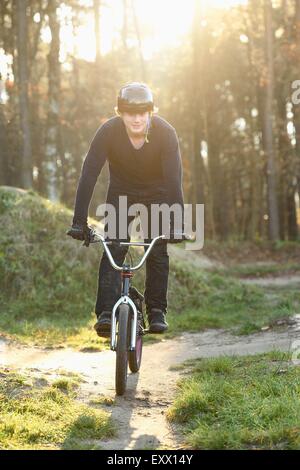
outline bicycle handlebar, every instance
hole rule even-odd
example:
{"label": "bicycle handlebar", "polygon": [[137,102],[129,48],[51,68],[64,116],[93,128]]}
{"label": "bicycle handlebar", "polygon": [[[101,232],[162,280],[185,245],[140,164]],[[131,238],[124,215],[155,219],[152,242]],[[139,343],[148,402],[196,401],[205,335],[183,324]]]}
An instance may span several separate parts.
{"label": "bicycle handlebar", "polygon": [[[135,242],[117,242],[121,245],[136,246],[149,246],[149,247],[142,258],[140,262],[137,266],[129,268],[132,271],[136,271],[141,268],[150,252],[156,242],[160,239],[167,239],[166,235],[162,235],[154,238],[151,243]],[[116,264],[108,247],[108,245],[114,243],[111,241],[106,241],[102,235],[96,232],[95,232],[91,241],[93,243],[102,242],[104,248],[110,262],[112,266],[115,270],[122,271],[124,267],[121,267]]]}

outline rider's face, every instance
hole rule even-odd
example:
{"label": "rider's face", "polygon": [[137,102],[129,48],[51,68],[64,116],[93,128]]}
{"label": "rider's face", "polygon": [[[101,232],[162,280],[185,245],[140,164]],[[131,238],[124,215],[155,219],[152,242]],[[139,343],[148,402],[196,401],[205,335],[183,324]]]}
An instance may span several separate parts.
{"label": "rider's face", "polygon": [[134,112],[130,113],[126,112],[122,113],[122,118],[127,130],[128,134],[133,137],[137,137],[142,136],[146,133],[146,128],[148,123],[149,117],[149,111],[145,111],[147,112]]}

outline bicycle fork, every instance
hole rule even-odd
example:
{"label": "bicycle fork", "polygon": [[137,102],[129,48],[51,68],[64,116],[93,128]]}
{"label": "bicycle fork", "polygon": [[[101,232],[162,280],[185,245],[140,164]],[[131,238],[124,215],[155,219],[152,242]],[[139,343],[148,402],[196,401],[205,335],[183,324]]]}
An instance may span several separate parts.
{"label": "bicycle fork", "polygon": [[131,308],[133,315],[133,321],[131,321],[130,344],[130,351],[134,351],[136,347],[137,318],[138,315],[136,306],[132,299],[129,296],[130,279],[133,275],[132,271],[126,265],[121,272],[122,284],[122,293],[120,299],[116,303],[113,308],[112,314],[111,335],[111,350],[116,351],[116,347],[117,343],[116,338],[117,316],[117,312],[118,308],[121,304],[128,304]]}

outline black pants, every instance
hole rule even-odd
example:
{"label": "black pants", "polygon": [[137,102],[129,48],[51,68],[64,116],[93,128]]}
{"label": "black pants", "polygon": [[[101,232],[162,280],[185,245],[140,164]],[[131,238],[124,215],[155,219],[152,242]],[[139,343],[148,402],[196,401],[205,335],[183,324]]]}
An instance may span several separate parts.
{"label": "black pants", "polygon": [[[169,267],[169,258],[167,250],[167,242],[159,240],[152,249],[146,260],[146,272],[144,296],[146,305],[148,309],[157,308],[167,311],[167,298]],[[121,295],[121,279],[120,272],[113,269],[104,250],[101,261],[99,271],[97,299],[95,308],[95,312],[98,316],[104,310],[112,310],[114,305]],[[137,196],[128,196],[127,202],[128,206],[135,203],[142,203],[148,208],[148,223],[149,233],[151,233],[151,218],[150,205],[154,203],[160,204],[164,202],[163,195],[158,193],[156,198],[141,194]],[[116,231],[118,240],[124,241],[126,239],[118,237],[119,199],[120,192],[109,188],[106,202],[111,204],[115,207],[117,222]],[[113,258],[120,267],[123,263],[128,250],[128,246],[109,245]],[[127,216],[127,224],[130,224],[135,217],[133,216]],[[144,241],[151,242],[150,234]],[[143,249],[147,250],[148,246]],[[130,239],[127,236],[126,240]]]}

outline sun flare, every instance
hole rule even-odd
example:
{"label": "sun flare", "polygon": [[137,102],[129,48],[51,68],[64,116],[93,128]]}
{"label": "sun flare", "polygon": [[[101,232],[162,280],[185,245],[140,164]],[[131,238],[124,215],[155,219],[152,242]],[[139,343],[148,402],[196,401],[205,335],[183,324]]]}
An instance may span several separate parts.
{"label": "sun flare", "polygon": [[[203,9],[203,16],[209,8],[230,8],[239,4],[246,4],[248,0],[150,0],[136,0],[128,3],[127,19],[128,27],[127,48],[138,45],[137,33],[134,28],[135,22],[134,13],[136,18],[140,32],[142,53],[145,60],[150,60],[155,53],[167,47],[179,47],[192,26],[195,5],[195,1],[200,1]],[[87,61],[95,61],[96,51],[94,29],[93,0],[81,0],[81,6],[90,7],[90,11],[83,10],[76,13],[76,20],[73,24],[72,15],[75,15],[70,6],[62,2],[57,10],[60,21],[60,61],[66,70],[70,65],[67,59],[69,54]],[[100,32],[101,54],[105,55],[122,44],[122,33],[124,13],[123,0],[115,0],[102,4],[100,12]],[[5,54],[0,48],[0,73],[2,77],[12,76],[12,70],[11,66],[12,56]],[[49,44],[52,38],[49,26],[41,28],[41,41]],[[33,20],[38,24],[41,20],[40,13],[35,13]],[[4,90],[0,90],[1,96]]]}
{"label": "sun flare", "polygon": [[[192,25],[195,5],[195,0],[140,0],[134,0],[132,9],[132,3],[128,2],[127,18],[128,30],[127,46],[131,47],[137,45],[138,40],[134,30],[135,26],[135,14],[141,35],[142,52],[145,60],[150,60],[154,53],[166,47],[175,47],[180,45],[184,36],[188,33]],[[71,26],[70,13],[71,8],[62,3],[60,10],[62,21],[61,33],[62,45],[61,58],[63,62],[68,52],[89,61],[93,61],[96,55],[94,36],[94,17],[92,12],[81,14],[80,23],[75,32]],[[115,0],[103,4],[101,8],[100,22],[101,42],[101,52],[104,56],[122,42],[121,34],[124,12],[122,0]],[[248,0],[210,0],[201,2],[204,16],[208,8],[229,8],[239,4],[245,4]],[[82,4],[92,6],[91,0],[82,0]],[[46,30],[44,34],[44,39],[49,41]]]}

